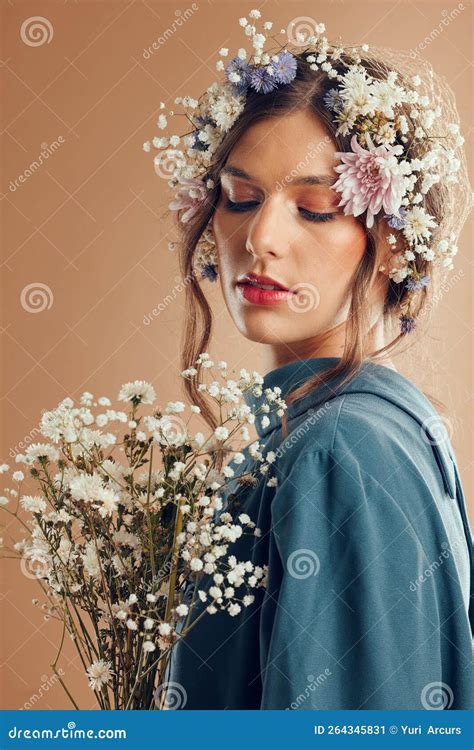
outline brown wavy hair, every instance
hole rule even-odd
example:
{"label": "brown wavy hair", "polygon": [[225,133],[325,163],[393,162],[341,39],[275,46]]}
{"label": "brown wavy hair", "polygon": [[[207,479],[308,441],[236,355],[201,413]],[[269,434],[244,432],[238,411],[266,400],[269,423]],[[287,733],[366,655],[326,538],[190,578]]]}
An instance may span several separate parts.
{"label": "brown wavy hair", "polygon": [[[296,111],[305,110],[313,113],[319,120],[340,151],[350,151],[350,135],[336,134],[337,125],[324,102],[324,97],[335,84],[323,71],[311,69],[301,51],[297,57],[297,74],[293,81],[265,95],[251,90],[247,94],[245,107],[214,153],[205,178],[213,180],[216,185],[190,221],[185,224],[179,222],[180,211],[177,216],[182,239],[180,246],[180,270],[186,280],[185,323],[183,334],[181,362],[183,370],[193,366],[199,353],[207,350],[211,338],[213,321],[211,309],[200,284],[196,279],[194,259],[196,245],[212,217],[220,197],[220,172],[234,146],[251,125],[263,119],[282,117]],[[368,356],[365,349],[366,333],[369,329],[368,291],[378,272],[378,252],[381,239],[381,214],[375,217],[374,226],[369,230],[365,225],[365,214],[356,218],[365,229],[367,239],[366,250],[353,276],[351,302],[348,319],[339,325],[347,325],[344,352],[336,366],[311,377],[284,398],[288,405],[325,382],[337,377],[338,385],[335,393],[358,372],[364,360],[387,357],[394,349],[400,350],[405,336],[400,332],[387,344]],[[443,221],[452,204],[452,190],[440,182],[433,185],[424,198],[423,207],[434,217],[441,229]],[[407,285],[389,280],[383,311],[384,324],[398,322],[397,308],[407,297]],[[185,379],[184,387],[191,401],[199,406],[204,419],[214,429],[217,421],[205,397],[194,381]],[[374,79],[385,79],[388,72],[393,69],[377,58],[366,56],[360,62]],[[425,286],[414,298],[411,314],[416,317],[426,310],[427,298],[431,291]],[[428,274],[429,263],[417,253],[415,266],[421,275]],[[342,75],[351,59],[343,53],[340,60],[331,64]],[[410,158],[423,156],[422,145],[410,150]],[[445,410],[445,406],[431,395],[424,393],[436,407]],[[405,346],[402,351],[416,343],[412,332]],[[410,123],[410,105],[403,105],[404,113]],[[283,436],[287,434],[286,413],[282,418]],[[404,76],[399,73],[397,82],[407,85]],[[318,339],[318,344],[330,334],[329,330]]]}

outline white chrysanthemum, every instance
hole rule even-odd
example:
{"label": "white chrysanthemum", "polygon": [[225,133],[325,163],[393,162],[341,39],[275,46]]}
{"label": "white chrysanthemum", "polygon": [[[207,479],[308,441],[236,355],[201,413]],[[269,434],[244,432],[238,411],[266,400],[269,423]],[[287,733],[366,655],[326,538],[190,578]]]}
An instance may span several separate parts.
{"label": "white chrysanthemum", "polygon": [[120,499],[116,493],[112,489],[105,487],[98,492],[97,497],[97,501],[100,502],[99,511],[100,515],[104,517],[108,515],[117,510],[118,504]]}
{"label": "white chrysanthemum", "polygon": [[[89,540],[85,546],[85,550],[81,557],[84,567],[91,577],[95,578],[99,578],[101,569],[94,540]],[[101,540],[98,540],[98,547],[101,548]]]}
{"label": "white chrysanthemum", "polygon": [[100,493],[104,488],[101,477],[96,471],[92,475],[80,474],[69,481],[69,487],[72,497],[76,500],[84,500],[90,502],[99,498]]}
{"label": "white chrysanthemum", "polygon": [[134,398],[144,404],[152,404],[156,398],[156,394],[154,389],[147,381],[137,380],[136,381],[130,382],[122,386],[118,396],[118,400],[123,401],[132,401]]}
{"label": "white chrysanthemum", "polygon": [[428,239],[431,235],[430,228],[435,228],[437,224],[433,217],[427,213],[423,207],[419,206],[415,206],[405,212],[404,218],[406,223],[403,229],[404,236],[411,242],[416,242],[424,238]]}
{"label": "white chrysanthemum", "polygon": [[243,110],[245,105],[245,96],[235,96],[228,87],[222,86],[220,89],[220,94],[211,102],[209,113],[219,129],[224,133],[228,131],[232,126]]}
{"label": "white chrysanthemum", "polygon": [[25,495],[20,499],[20,503],[25,510],[29,512],[36,513],[43,512],[46,508],[46,503],[44,499],[40,496],[35,496]]}
{"label": "white chrysanthemum", "polygon": [[41,457],[45,457],[52,461],[57,461],[59,457],[59,453],[57,449],[52,446],[48,444],[35,443],[30,446],[26,447],[26,454],[32,461]]}
{"label": "white chrysanthemum", "polygon": [[99,690],[110,682],[114,673],[112,669],[111,670],[112,665],[110,661],[102,660],[102,659],[93,662],[87,669],[90,687],[94,690]]}
{"label": "white chrysanthemum", "polygon": [[373,98],[370,85],[364,72],[357,69],[347,71],[343,78],[343,82],[339,88],[339,94],[344,103],[344,109],[353,111],[356,114],[366,115],[373,109]]}

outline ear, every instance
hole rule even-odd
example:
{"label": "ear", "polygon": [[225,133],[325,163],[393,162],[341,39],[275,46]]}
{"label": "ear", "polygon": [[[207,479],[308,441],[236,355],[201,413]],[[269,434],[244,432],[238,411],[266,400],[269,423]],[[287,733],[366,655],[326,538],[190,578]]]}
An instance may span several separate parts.
{"label": "ear", "polygon": [[377,225],[376,235],[377,249],[377,260],[378,266],[383,266],[384,270],[380,272],[388,274],[391,267],[393,267],[396,256],[400,254],[403,250],[403,246],[398,231],[392,228],[382,219]]}

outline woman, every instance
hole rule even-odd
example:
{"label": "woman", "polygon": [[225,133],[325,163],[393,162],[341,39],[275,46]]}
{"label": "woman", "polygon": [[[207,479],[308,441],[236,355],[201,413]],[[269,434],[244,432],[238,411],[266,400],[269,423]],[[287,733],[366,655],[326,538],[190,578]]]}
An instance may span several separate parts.
{"label": "woman", "polygon": [[[212,313],[193,272],[197,262],[203,276],[220,282],[224,302],[238,331],[261,346],[266,374],[262,388],[279,386],[288,406],[282,418],[275,413],[256,422],[260,449],[273,464],[273,479],[249,487],[239,483],[237,475],[226,498],[226,510],[250,515],[262,532],[259,538],[240,537],[231,548],[237,560],[251,559],[257,569],[269,565],[267,585],[236,617],[222,611],[204,616],[176,646],[167,677],[173,687],[179,686],[184,709],[474,709],[472,662],[472,539],[457,464],[442,417],[428,398],[395,368],[391,356],[428,308],[437,270],[452,267],[455,240],[469,209],[463,150],[450,153],[445,166],[429,152],[429,129],[434,117],[415,111],[427,103],[412,91],[430,90],[439,109],[435,111],[458,147],[462,146],[453,105],[443,84],[418,61],[416,74],[410,80],[408,61],[402,54],[341,47],[328,43],[321,23],[304,45],[298,34],[273,57],[265,53],[256,10],[239,21],[253,41],[253,58],[242,51],[226,65],[226,88],[211,87],[199,107],[192,101],[194,131],[184,140],[188,161],[202,170],[174,171],[182,185],[171,207],[179,210],[183,229],[182,271],[187,279],[187,324],[183,365],[188,368],[210,340]],[[215,423],[202,394],[189,386],[189,395],[211,425]],[[186,591],[196,619],[209,602],[198,599],[192,582]],[[225,584],[209,575],[205,589],[212,597],[225,596]],[[179,145],[179,140],[156,139],[157,148]],[[244,473],[252,461],[253,444],[238,471]],[[261,392],[248,395],[248,403],[260,404]]]}

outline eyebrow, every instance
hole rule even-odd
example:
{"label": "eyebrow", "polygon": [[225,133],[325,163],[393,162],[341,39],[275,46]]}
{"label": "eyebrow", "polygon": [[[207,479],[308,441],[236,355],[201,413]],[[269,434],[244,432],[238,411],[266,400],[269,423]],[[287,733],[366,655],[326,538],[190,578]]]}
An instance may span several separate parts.
{"label": "eyebrow", "polygon": [[[296,178],[288,181],[288,184],[297,185],[317,185],[332,186],[338,178],[330,175],[309,175]],[[255,179],[245,171],[231,165],[225,165],[221,170],[221,174],[226,173],[250,181],[255,181]]]}

